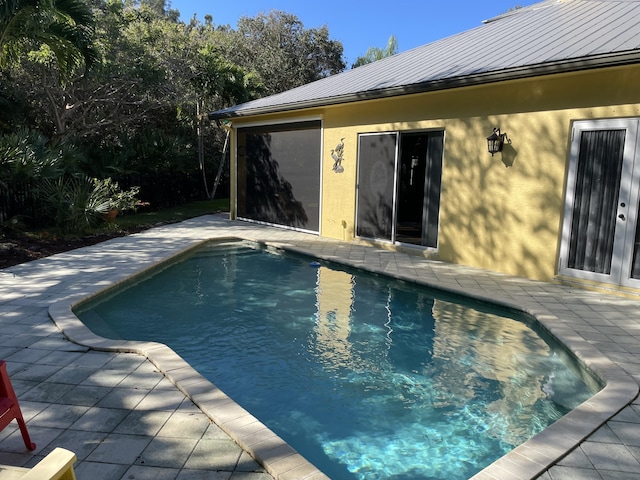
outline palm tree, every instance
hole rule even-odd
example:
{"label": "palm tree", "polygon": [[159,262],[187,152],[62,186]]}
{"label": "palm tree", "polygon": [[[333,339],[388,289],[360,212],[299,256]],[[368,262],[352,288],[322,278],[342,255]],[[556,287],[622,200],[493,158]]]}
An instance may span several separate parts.
{"label": "palm tree", "polygon": [[98,53],[93,43],[94,29],[94,17],[90,6],[83,0],[0,0],[0,70],[20,61],[21,56],[29,52],[36,52],[42,57],[53,56],[57,63],[61,77],[69,75],[82,66],[89,67],[98,59]]}
{"label": "palm tree", "polygon": [[370,47],[367,51],[364,56],[357,58],[356,62],[351,66],[354,68],[388,57],[394,55],[398,52],[398,43],[396,37],[393,35],[391,35],[388,41],[387,46],[383,49],[375,47]]}

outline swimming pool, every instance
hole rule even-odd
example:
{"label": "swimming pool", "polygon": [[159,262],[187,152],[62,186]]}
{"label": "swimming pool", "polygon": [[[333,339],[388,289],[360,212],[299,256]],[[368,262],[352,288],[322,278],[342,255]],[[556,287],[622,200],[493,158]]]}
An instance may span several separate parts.
{"label": "swimming pool", "polygon": [[[540,430],[591,395],[597,387],[584,385],[563,360],[572,360],[549,339],[543,341],[527,319],[507,311],[444,296],[407,283],[326,264],[318,267],[302,257],[265,252],[251,244],[207,247],[122,291],[114,292],[78,309],[76,314],[97,333],[106,337],[161,341],[171,346],[186,360],[333,478],[467,478]],[[185,299],[192,312],[185,314],[185,307],[167,299]],[[150,313],[149,306],[160,306],[160,310]],[[255,282],[262,275],[267,282]]]}

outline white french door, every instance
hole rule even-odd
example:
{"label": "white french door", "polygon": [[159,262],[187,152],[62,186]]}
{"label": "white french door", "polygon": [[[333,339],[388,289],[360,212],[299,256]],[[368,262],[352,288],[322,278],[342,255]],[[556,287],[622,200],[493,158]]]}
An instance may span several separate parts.
{"label": "white french door", "polygon": [[638,144],[639,119],[616,119],[577,122],[573,125],[559,265],[559,274],[590,280],[640,288],[640,271],[638,219],[638,206],[640,187],[640,151]]}

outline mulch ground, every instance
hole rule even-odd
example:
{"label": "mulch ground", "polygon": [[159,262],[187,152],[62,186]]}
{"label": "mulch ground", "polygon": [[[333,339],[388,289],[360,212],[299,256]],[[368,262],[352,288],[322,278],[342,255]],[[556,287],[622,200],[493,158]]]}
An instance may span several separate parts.
{"label": "mulch ground", "polygon": [[124,231],[120,230],[112,232],[92,235],[79,238],[69,239],[59,239],[54,237],[38,238],[29,236],[9,230],[4,231],[0,230],[0,270],[8,267],[38,259],[59,253],[99,243],[109,239],[129,235],[143,229],[136,229],[135,231],[131,230]]}

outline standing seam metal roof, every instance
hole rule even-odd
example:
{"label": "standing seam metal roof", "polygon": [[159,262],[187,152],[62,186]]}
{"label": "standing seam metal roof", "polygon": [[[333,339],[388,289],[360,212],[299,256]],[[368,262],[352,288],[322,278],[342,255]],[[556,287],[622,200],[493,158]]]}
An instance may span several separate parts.
{"label": "standing seam metal roof", "polygon": [[315,106],[320,106],[484,83],[530,76],[633,63],[640,63],[640,0],[547,0],[512,11],[485,21],[481,26],[342,73],[325,78],[287,91],[211,113],[209,119],[218,119],[286,111]]}

